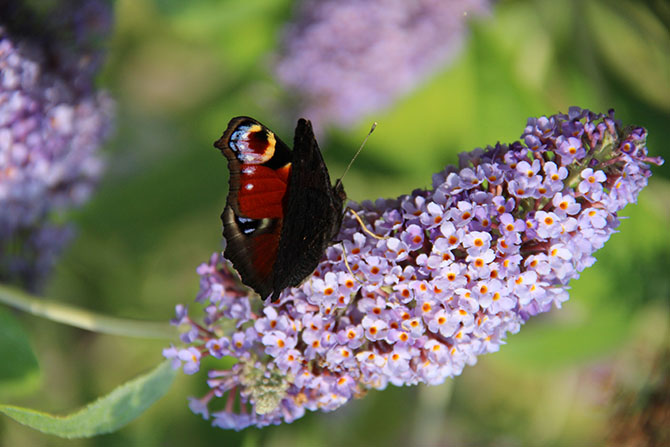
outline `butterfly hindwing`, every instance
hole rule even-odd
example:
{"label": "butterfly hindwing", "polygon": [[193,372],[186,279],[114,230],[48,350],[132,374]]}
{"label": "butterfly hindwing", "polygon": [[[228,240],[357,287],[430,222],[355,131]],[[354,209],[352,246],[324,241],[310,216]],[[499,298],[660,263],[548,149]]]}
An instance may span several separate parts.
{"label": "butterfly hindwing", "polygon": [[273,301],[278,295],[280,291],[289,286],[296,286],[307,276],[313,272],[327,247],[339,231],[342,219],[342,212],[345,195],[341,183],[333,187],[326,167],[309,121],[302,119],[298,121],[295,135],[292,162],[292,168],[288,191],[288,201],[280,241],[275,274]]}

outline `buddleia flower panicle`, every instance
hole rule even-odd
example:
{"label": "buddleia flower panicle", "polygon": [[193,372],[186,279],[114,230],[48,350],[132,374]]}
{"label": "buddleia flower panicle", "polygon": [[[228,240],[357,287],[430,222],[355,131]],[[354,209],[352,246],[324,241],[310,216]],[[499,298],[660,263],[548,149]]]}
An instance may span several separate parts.
{"label": "buddleia flower panicle", "polygon": [[276,66],[276,73],[280,82],[297,93],[302,100],[300,116],[308,116],[318,129],[328,122],[343,125],[353,124],[364,115],[383,108],[414,88],[423,80],[453,59],[465,38],[469,18],[488,13],[491,1],[487,0],[307,0],[300,4],[296,21],[286,28],[281,51]]}
{"label": "buddleia flower panicle", "polygon": [[174,323],[189,329],[181,335],[185,346],[167,348],[163,354],[190,375],[198,371],[203,357],[234,357],[234,367],[208,370],[210,392],[201,398],[191,398],[191,408],[220,427],[237,429],[293,421],[309,410],[331,411],[368,390],[423,383],[438,385],[476,362],[479,355],[497,351],[508,333],[516,333],[528,318],[559,307],[568,299],[567,283],[595,261],[593,255],[619,226],[618,211],[635,200],[651,174],[649,164],[661,164],[664,160],[648,157],[644,128],[622,126],[613,116],[571,107],[569,113],[529,119],[520,141],[475,150],[461,155],[459,167],[451,166],[433,176],[433,187],[393,199],[352,205],[382,240],[367,235],[350,213],[346,213],[337,244],[330,246],[315,273],[299,287],[285,290],[277,303],[263,303],[238,282],[228,262],[215,254],[197,269],[201,287],[195,302],[205,310],[203,319],[191,317],[185,306],[179,305]]}
{"label": "buddleia flower panicle", "polygon": [[111,23],[111,10],[108,2],[87,0],[67,3],[68,8],[56,8],[46,24],[19,2],[9,2],[1,6],[0,31],[0,280],[15,282],[35,290],[48,271],[54,259],[70,238],[73,229],[58,222],[63,211],[82,204],[87,200],[102,171],[102,161],[99,148],[110,132],[113,106],[110,96],[93,88],[93,77],[101,63],[101,51],[86,43],[92,38],[97,39],[109,30]]}

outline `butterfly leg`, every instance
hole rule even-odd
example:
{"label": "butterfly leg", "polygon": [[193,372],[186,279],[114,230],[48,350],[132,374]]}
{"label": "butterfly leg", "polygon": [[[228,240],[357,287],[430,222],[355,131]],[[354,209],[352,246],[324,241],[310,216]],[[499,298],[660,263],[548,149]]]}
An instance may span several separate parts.
{"label": "butterfly leg", "polygon": [[387,239],[388,237],[384,236],[380,236],[374,233],[366,227],[365,223],[363,221],[357,212],[351,208],[347,208],[347,211],[351,212],[352,214],[356,219],[359,223],[363,231],[364,232],[370,236],[379,240]]}

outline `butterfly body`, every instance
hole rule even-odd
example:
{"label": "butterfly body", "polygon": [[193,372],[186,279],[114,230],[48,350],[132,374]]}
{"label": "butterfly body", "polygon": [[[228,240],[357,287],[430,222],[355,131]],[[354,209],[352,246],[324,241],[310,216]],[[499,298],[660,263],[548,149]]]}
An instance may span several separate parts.
{"label": "butterfly body", "polygon": [[345,193],[340,180],[333,186],[309,121],[302,119],[297,123],[292,151],[271,131],[255,119],[241,116],[232,119],[222,137],[214,144],[227,157],[230,176],[227,203],[221,216],[224,236],[227,243],[224,256],[231,261],[245,284],[251,287],[264,299],[270,296],[274,302],[284,288],[297,286],[314,271],[327,247],[338,234],[342,221]]}

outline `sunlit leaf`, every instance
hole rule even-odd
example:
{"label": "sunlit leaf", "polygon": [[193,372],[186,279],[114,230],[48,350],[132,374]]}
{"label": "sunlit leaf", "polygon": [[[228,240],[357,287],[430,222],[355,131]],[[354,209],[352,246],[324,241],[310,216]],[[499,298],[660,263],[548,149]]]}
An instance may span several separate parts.
{"label": "sunlit leaf", "polygon": [[0,411],[20,423],[45,433],[67,438],[80,438],[93,436],[114,431],[122,427],[137,417],[167,392],[175,376],[175,372],[168,362],[164,362],[152,371],[136,378],[120,386],[109,394],[97,400],[78,411],[66,416],[60,416],[20,407],[8,405],[0,405]]}

